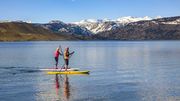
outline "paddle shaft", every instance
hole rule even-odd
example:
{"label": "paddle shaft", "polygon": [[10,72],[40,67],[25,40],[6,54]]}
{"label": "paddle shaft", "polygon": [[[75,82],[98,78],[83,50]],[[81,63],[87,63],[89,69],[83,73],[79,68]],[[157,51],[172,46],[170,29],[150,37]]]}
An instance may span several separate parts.
{"label": "paddle shaft", "polygon": [[[60,50],[63,57],[64,63],[65,63],[64,55],[60,44],[59,46]],[[62,66],[60,71],[61,71],[64,65]]]}

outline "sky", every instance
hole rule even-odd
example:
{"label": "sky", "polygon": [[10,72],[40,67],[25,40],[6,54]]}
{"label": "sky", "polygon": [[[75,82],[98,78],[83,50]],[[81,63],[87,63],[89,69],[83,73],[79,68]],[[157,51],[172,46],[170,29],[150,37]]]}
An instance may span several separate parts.
{"label": "sky", "polygon": [[46,23],[50,21],[51,20],[60,20],[64,22],[74,22],[79,21],[85,19],[105,19],[103,18],[112,19],[117,19],[117,18],[126,16],[141,17],[147,16],[152,17],[160,16],[165,17],[176,16],[180,16],[180,0],[0,0],[0,20],[16,20],[31,21],[35,23]]}

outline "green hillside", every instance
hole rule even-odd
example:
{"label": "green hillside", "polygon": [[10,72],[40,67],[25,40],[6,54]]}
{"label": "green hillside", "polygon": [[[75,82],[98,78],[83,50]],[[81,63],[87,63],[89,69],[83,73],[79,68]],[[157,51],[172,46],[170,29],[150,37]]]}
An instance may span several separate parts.
{"label": "green hillside", "polygon": [[33,25],[33,24],[18,22],[3,22],[5,23],[0,23],[0,41],[28,41],[45,40],[77,40],[77,38],[75,38],[72,36],[67,35],[58,33],[55,33],[51,31],[38,26]]}

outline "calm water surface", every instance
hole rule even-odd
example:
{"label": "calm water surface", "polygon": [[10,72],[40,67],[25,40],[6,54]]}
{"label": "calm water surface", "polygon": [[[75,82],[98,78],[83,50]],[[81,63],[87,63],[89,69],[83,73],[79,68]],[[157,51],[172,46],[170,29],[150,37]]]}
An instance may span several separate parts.
{"label": "calm water surface", "polygon": [[[1,101],[180,101],[180,41],[107,41],[109,42],[101,41],[75,41],[77,42],[71,41],[49,42],[43,41],[45,42],[0,42],[0,97]],[[54,66],[53,51],[60,45],[64,48],[69,45],[71,51],[75,51],[75,53],[70,60],[70,67],[79,68],[82,70],[91,70],[90,75],[48,75],[44,72],[38,70],[42,68],[50,68]],[[58,64],[63,65],[62,56]]]}

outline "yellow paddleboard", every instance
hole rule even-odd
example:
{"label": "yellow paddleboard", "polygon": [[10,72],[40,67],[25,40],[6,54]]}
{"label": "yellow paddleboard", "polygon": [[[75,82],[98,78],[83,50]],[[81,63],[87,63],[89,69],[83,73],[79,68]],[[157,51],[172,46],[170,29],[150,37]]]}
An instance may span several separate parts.
{"label": "yellow paddleboard", "polygon": [[48,72],[46,73],[48,74],[89,74],[89,71],[50,71]]}

